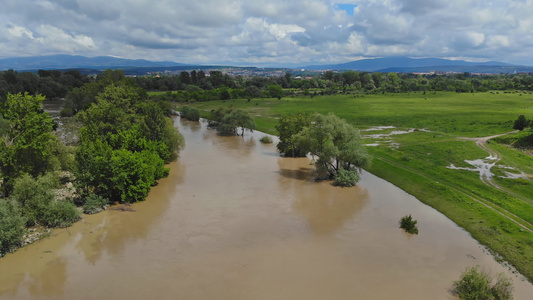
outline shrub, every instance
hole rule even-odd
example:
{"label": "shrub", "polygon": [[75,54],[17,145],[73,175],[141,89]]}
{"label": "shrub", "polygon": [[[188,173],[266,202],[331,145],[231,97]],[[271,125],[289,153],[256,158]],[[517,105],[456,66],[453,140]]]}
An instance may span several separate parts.
{"label": "shrub", "polygon": [[273,141],[271,137],[264,135],[266,136],[263,136],[260,140],[261,143],[269,144],[274,142]]}
{"label": "shrub", "polygon": [[334,185],[339,186],[348,187],[355,186],[356,182],[359,181],[359,176],[357,172],[355,171],[346,170],[342,168],[341,167],[335,176],[334,181]]}
{"label": "shrub", "polygon": [[42,224],[51,227],[67,227],[80,218],[80,214],[76,207],[73,203],[65,201],[57,201],[49,205],[44,213]]}
{"label": "shrub", "polygon": [[521,131],[525,128],[529,126],[530,122],[530,121],[526,119],[524,115],[520,115],[514,123],[513,128]]}
{"label": "shrub", "polygon": [[493,285],[491,276],[487,273],[479,269],[479,266],[467,268],[461,275],[459,280],[453,282],[452,292],[460,297],[460,299],[471,300],[486,300],[490,299],[507,300],[513,298],[512,293],[513,288],[510,279],[505,277],[501,272]]}
{"label": "shrub", "polygon": [[87,214],[93,214],[97,213],[106,208],[106,206],[109,204],[109,200],[95,194],[92,194],[85,199],[85,203],[83,207],[83,212]]}
{"label": "shrub", "polygon": [[181,108],[181,112],[180,114],[182,117],[187,119],[191,121],[199,121],[200,117],[200,113],[199,109],[193,107],[185,106]]}
{"label": "shrub", "polygon": [[25,227],[26,221],[21,212],[18,203],[13,200],[4,200],[0,199],[0,257],[17,247],[21,245],[22,238],[25,232]]}
{"label": "shrub", "polygon": [[73,110],[70,108],[65,108],[60,111],[60,116],[63,117],[72,117],[74,114]]}
{"label": "shrub", "polygon": [[188,113],[186,117],[188,120],[193,121],[199,121],[200,117],[200,113],[199,109],[195,108],[190,108]]}
{"label": "shrub", "polygon": [[21,208],[23,216],[26,217],[27,225],[31,226],[37,224],[43,219],[45,211],[46,211],[55,197],[51,189],[57,185],[57,179],[50,172],[47,175],[39,177],[36,179],[32,178],[30,175],[26,174],[16,180],[15,180],[12,198],[18,202]]}
{"label": "shrub", "polygon": [[404,216],[400,221],[400,228],[402,228],[407,232],[413,234],[418,234],[417,221],[412,219],[412,216],[410,215],[406,216]]}

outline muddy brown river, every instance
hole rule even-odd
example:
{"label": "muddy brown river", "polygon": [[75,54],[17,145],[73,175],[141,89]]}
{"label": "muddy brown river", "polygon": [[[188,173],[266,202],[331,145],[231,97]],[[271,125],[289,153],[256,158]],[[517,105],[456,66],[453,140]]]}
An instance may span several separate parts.
{"label": "muddy brown river", "polygon": [[[135,212],[109,211],[87,217],[69,228],[54,230],[50,237],[25,247],[0,259],[0,299],[434,299],[454,299],[448,289],[466,267],[478,265],[494,274],[503,272],[514,279],[515,299],[532,299],[533,287],[496,262],[470,235],[441,214],[391,184],[365,172],[358,186],[353,188],[332,187],[328,182],[315,183],[311,180],[309,159],[279,158],[274,144],[265,145],[258,141],[264,134],[247,132],[244,137],[219,137],[203,123],[192,123],[176,119],[176,125],[185,136],[187,145],[179,161],[172,164],[170,176],[160,181],[144,202],[133,205]],[[419,235],[408,235],[398,228],[399,218],[410,213],[419,222]]]}

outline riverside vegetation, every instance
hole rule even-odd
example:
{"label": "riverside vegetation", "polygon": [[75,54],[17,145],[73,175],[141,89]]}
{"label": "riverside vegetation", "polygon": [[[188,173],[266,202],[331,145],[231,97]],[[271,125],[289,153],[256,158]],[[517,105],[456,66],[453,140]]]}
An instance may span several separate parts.
{"label": "riverside vegetation", "polygon": [[[0,256],[15,249],[23,242],[26,226],[49,227],[65,227],[79,219],[81,210],[87,213],[94,213],[115,202],[127,203],[144,200],[153,185],[168,174],[165,164],[177,158],[179,151],[184,147],[184,140],[169,117],[170,107],[167,102],[149,101],[145,92],[130,80],[126,79],[121,71],[107,71],[98,79],[79,88],[73,87],[73,92],[82,89],[93,91],[84,95],[84,104],[77,113],[76,118],[82,125],[78,133],[79,140],[74,147],[68,148],[53,134],[54,122],[48,113],[44,112],[42,106],[45,96],[25,94],[7,94],[0,110],[0,174],[2,178],[3,197],[0,201]],[[65,196],[59,196],[61,180],[71,186],[71,191]],[[76,207],[83,206],[83,210]]]}

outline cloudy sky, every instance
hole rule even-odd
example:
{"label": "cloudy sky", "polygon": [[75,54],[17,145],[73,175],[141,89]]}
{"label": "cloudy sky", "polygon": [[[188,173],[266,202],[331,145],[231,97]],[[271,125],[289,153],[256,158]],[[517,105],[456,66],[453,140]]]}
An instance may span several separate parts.
{"label": "cloudy sky", "polygon": [[3,0],[0,6],[0,58],[55,54],[72,54],[90,56],[110,55],[127,58],[202,64],[223,64],[263,66],[320,64],[345,62],[368,57],[400,56],[454,58],[476,61],[494,60],[516,64],[533,65],[533,0],[358,0],[330,1],[326,0]]}

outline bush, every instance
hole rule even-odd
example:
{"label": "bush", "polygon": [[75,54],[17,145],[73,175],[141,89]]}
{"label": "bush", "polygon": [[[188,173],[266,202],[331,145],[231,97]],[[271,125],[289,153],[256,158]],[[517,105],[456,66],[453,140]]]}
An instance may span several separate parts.
{"label": "bush", "polygon": [[73,203],[64,201],[57,201],[48,206],[44,214],[42,221],[43,225],[51,227],[67,227],[80,218],[80,214],[76,207]]}
{"label": "bush", "polygon": [[94,214],[99,212],[106,208],[109,203],[109,200],[95,194],[92,194],[85,199],[85,203],[83,207],[83,212],[86,214]]}
{"label": "bush", "polygon": [[23,216],[26,217],[27,225],[31,226],[39,223],[43,219],[45,211],[47,210],[54,198],[52,190],[53,187],[57,186],[57,179],[50,172],[47,175],[39,177],[36,179],[32,178],[30,175],[26,174],[16,180],[15,180],[12,198],[17,201],[21,208]]}
{"label": "bush", "polygon": [[412,216],[410,215],[406,216],[404,216],[400,221],[400,228],[402,228],[407,232],[413,234],[418,234],[417,221],[412,219]]}
{"label": "bush", "polygon": [[22,238],[25,232],[25,227],[26,221],[21,212],[18,203],[13,200],[4,200],[0,199],[0,257],[17,247],[21,245]]}
{"label": "bush", "polygon": [[63,117],[72,117],[74,114],[73,110],[70,108],[65,108],[60,111],[60,116]]}
{"label": "bush", "polygon": [[263,136],[260,140],[261,143],[269,144],[274,142],[273,141],[271,137],[264,135],[266,136]]}
{"label": "bush", "polygon": [[186,118],[191,121],[199,121],[200,117],[200,113],[199,109],[195,108],[190,108],[188,113],[187,114]]}
{"label": "bush", "polygon": [[359,180],[359,176],[357,172],[355,171],[346,170],[342,168],[341,167],[335,176],[334,181],[334,185],[339,186],[348,187],[355,186],[355,185]]}
{"label": "bush", "polygon": [[472,299],[481,300],[490,299],[507,300],[513,298],[512,293],[513,288],[512,285],[511,280],[500,273],[494,284],[492,284],[492,279],[490,275],[479,269],[479,265],[475,267],[467,268],[461,275],[459,280],[453,282],[452,292],[457,295],[462,299],[468,300]]}
{"label": "bush", "polygon": [[524,115],[520,115],[514,123],[513,128],[521,131],[525,128],[529,126],[530,122],[530,121],[526,119]]}

